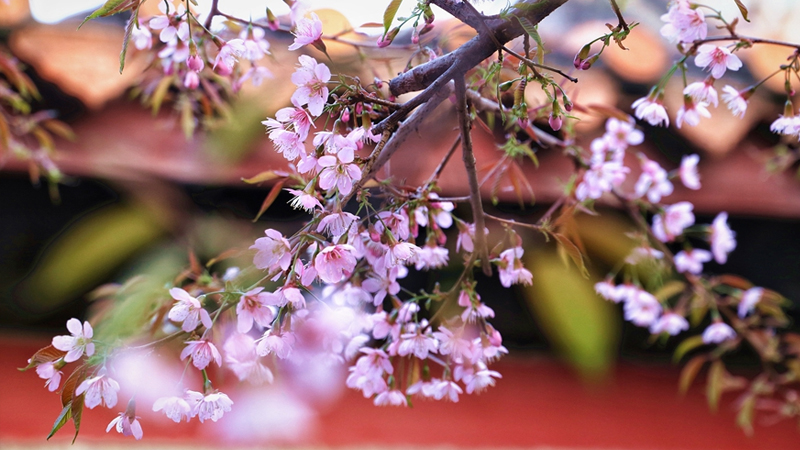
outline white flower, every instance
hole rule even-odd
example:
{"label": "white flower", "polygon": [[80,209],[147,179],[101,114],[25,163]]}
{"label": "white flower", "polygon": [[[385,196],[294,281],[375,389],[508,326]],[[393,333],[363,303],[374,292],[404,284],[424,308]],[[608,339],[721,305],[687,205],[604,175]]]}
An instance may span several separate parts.
{"label": "white flower", "polygon": [[679,172],[679,176],[683,184],[688,188],[694,190],[700,189],[701,186],[699,176],[697,169],[697,165],[699,161],[699,156],[695,154],[683,156]]}
{"label": "white flower", "polygon": [[735,239],[735,233],[728,227],[727,222],[728,216],[726,212],[720,212],[711,224],[709,237],[711,246],[711,250],[717,263],[722,264],[726,263],[728,254],[736,248],[737,243]]}
{"label": "white flower", "polygon": [[188,402],[180,397],[163,397],[156,400],[153,406],[153,411],[163,411],[167,417],[177,423],[181,422],[185,418],[187,422],[192,415],[192,410]]}
{"label": "white flower", "polygon": [[216,392],[204,395],[198,392],[186,390],[186,399],[192,408],[192,417],[197,416],[201,423],[209,419],[215,422],[222,418],[223,414],[231,410],[231,406],[234,402],[225,394],[220,392]]}
{"label": "white flower", "polygon": [[85,406],[91,409],[103,403],[106,407],[111,408],[115,406],[117,402],[117,393],[120,388],[119,384],[114,380],[102,373],[99,376],[88,378],[79,385],[75,392],[76,396],[85,393]]}
{"label": "white flower", "polygon": [[747,99],[742,93],[731,86],[727,85],[723,88],[722,98],[728,108],[735,117],[743,118],[747,109]]}
{"label": "white flower", "polygon": [[696,275],[702,273],[703,263],[711,261],[712,256],[709,251],[701,249],[691,249],[693,250],[681,251],[675,255],[674,260],[675,266],[678,271],[682,273],[686,272],[691,273]]}
{"label": "white flower", "polygon": [[756,305],[761,301],[764,291],[764,289],[760,287],[754,287],[747,290],[743,293],[742,298],[738,306],[738,316],[743,319],[748,313],[752,312]]}
{"label": "white flower", "polygon": [[67,328],[70,332],[71,336],[62,335],[53,337],[52,344],[56,349],[67,352],[63,360],[67,363],[77,361],[84,353],[88,356],[94,355],[95,345],[91,341],[93,334],[93,330],[88,321],[82,324],[77,318],[72,318],[67,321]]}
{"label": "white flower", "polygon": [[648,97],[644,97],[637,100],[631,105],[635,110],[635,116],[641,120],[647,121],[650,125],[655,126],[662,125],[669,126],[669,118],[665,108],[661,102],[657,100],[652,100]]}
{"label": "white flower", "polygon": [[707,344],[720,343],[736,337],[736,332],[728,325],[720,321],[716,321],[704,330],[702,337],[703,342]]}
{"label": "white flower", "polygon": [[702,68],[706,68],[711,71],[711,76],[717,79],[721,78],[728,69],[735,71],[742,67],[742,62],[736,55],[732,54],[730,50],[724,47],[719,47],[709,44],[703,44],[698,48],[698,52],[695,61],[696,66]]}

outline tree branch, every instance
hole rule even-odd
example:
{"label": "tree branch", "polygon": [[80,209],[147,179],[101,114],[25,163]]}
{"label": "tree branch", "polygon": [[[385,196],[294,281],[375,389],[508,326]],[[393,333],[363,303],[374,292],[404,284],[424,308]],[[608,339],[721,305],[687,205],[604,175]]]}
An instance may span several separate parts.
{"label": "tree branch", "polygon": [[454,79],[456,99],[456,109],[458,116],[462,147],[464,165],[467,172],[470,191],[470,200],[475,228],[475,242],[476,252],[479,256],[483,271],[486,276],[491,276],[492,272],[488,254],[488,247],[486,242],[484,213],[477,175],[476,162],[471,137],[471,123],[467,109],[467,98],[465,81],[463,75]]}

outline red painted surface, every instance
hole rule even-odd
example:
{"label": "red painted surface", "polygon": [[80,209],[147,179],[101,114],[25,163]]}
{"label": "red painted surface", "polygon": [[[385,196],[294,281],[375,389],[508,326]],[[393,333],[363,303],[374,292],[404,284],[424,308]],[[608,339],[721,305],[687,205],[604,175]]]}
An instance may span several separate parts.
{"label": "red painted surface", "polygon": [[[793,423],[785,421],[773,426],[757,426],[754,437],[748,438],[734,424],[734,413],[730,403],[732,396],[725,397],[720,412],[715,415],[709,412],[700,386],[695,386],[685,398],[677,393],[677,368],[670,366],[636,366],[629,363],[621,364],[608,382],[588,388],[568,369],[551,360],[510,357],[495,365],[504,378],[482,395],[463,396],[459,404],[418,401],[413,408],[376,408],[356,392],[349,391],[319,412],[315,427],[301,427],[300,445],[359,446],[374,444],[401,447],[405,445],[424,446],[495,447],[551,447],[625,449],[777,449],[800,449],[800,431]],[[45,443],[45,438],[60,409],[57,395],[46,391],[36,373],[16,371],[34,351],[48,343],[44,337],[26,339],[2,337],[0,341],[0,442]],[[212,445],[216,442],[230,440],[218,436],[228,416],[217,423],[200,424],[196,421],[177,425],[163,417],[146,415],[142,420],[146,438],[152,444],[166,441]],[[105,433],[105,426],[118,412],[102,408],[85,412],[80,439],[86,442],[134,443],[133,439]],[[52,440],[64,443],[71,439],[72,425],[68,425]]]}

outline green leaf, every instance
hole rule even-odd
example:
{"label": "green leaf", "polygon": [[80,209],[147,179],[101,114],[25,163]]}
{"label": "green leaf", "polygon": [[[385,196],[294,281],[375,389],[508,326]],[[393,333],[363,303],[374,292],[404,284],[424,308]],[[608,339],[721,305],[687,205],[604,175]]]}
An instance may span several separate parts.
{"label": "green leaf", "polygon": [[139,7],[140,0],[108,0],[105,4],[86,17],[79,26],[79,30],[87,21],[100,17],[105,17],[116,14]]}
{"label": "green leaf", "polygon": [[575,243],[574,243],[564,235],[559,233],[553,233],[552,235],[558,243],[559,253],[564,257],[565,255],[569,257],[578,268],[584,277],[588,279],[589,274],[584,262],[583,256],[580,250]]}
{"label": "green leaf", "polygon": [[708,373],[707,384],[707,390],[706,390],[709,407],[713,413],[717,411],[719,400],[724,389],[725,369],[724,365],[721,360],[715,360],[711,365]]}
{"label": "green leaf", "polygon": [[71,417],[71,404],[67,404],[69,405],[64,406],[61,412],[55,421],[52,429],[47,437],[48,441],[56,432],[62,428]]}
{"label": "green leaf", "polygon": [[671,280],[659,288],[653,295],[660,301],[665,301],[674,296],[679,294],[684,291],[686,287],[686,283],[676,280]]}
{"label": "green leaf", "polygon": [[126,27],[125,33],[123,41],[123,46],[120,55],[120,74],[122,74],[124,68],[126,55],[129,43],[133,28],[138,26],[138,18],[139,8],[141,4],[137,4],[132,15],[131,16]]}
{"label": "green leaf", "polygon": [[72,441],[73,445],[79,433],[81,423],[82,413],[84,407],[84,403],[85,395],[83,394],[74,398],[70,405],[70,409],[72,418],[75,428],[75,433]]}
{"label": "green leaf", "polygon": [[269,170],[260,173],[250,178],[243,178],[242,181],[248,184],[257,184],[279,178],[287,176],[287,173],[279,171]]}
{"label": "green leaf", "polygon": [[704,344],[701,335],[697,335],[686,339],[678,345],[673,356],[673,361],[676,362],[680,361],[687,353],[696,348]]}
{"label": "green leaf", "polygon": [[679,390],[681,394],[685,394],[701,368],[707,361],[707,355],[697,355],[688,361],[682,370],[680,375],[679,386]]}
{"label": "green leaf", "polygon": [[753,436],[753,425],[754,411],[756,403],[756,395],[749,395],[742,403],[736,418],[736,424],[741,427],[747,436]]}
{"label": "green leaf", "polygon": [[536,54],[537,61],[539,64],[543,64],[544,52],[544,47],[543,42],[538,32],[538,27],[530,22],[527,18],[523,17],[517,17],[520,24],[528,35],[533,38],[537,45]]}
{"label": "green leaf", "polygon": [[402,0],[392,0],[384,12],[383,19],[384,33],[384,37],[389,29],[402,2]]}
{"label": "green leaf", "polygon": [[748,17],[748,10],[741,0],[734,0],[742,15],[745,21],[750,22],[749,18]]}

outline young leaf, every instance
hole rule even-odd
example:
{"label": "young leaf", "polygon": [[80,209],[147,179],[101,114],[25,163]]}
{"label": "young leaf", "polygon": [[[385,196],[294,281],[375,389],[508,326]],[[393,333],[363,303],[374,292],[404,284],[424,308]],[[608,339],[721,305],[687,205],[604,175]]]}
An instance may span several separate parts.
{"label": "young leaf", "polygon": [[748,436],[752,436],[753,432],[753,423],[754,411],[756,403],[756,396],[751,394],[747,396],[745,400],[742,403],[736,419],[736,424],[743,429],[744,433]]}
{"label": "young leaf", "polygon": [[673,356],[673,361],[676,362],[680,361],[687,353],[696,348],[704,344],[701,335],[697,335],[686,339],[678,345]]}
{"label": "young leaf", "polygon": [[750,22],[749,18],[748,17],[748,10],[741,0],[734,0],[742,15],[745,21]]}
{"label": "young leaf", "polygon": [[589,274],[584,262],[582,253],[576,245],[565,236],[559,233],[552,233],[553,237],[557,240],[559,251],[565,253],[579,269],[584,277],[588,279]]}
{"label": "young leaf", "polygon": [[120,74],[122,74],[124,68],[126,55],[129,43],[133,28],[138,26],[138,18],[139,8],[142,4],[137,2],[137,4],[127,24],[123,41],[123,46],[120,55]]}
{"label": "young leaf", "polygon": [[105,17],[123,12],[134,8],[138,8],[140,0],[108,0],[105,4],[85,18],[78,28],[81,28],[87,21],[100,17]]}
{"label": "young leaf", "polygon": [[539,64],[543,64],[544,53],[544,49],[543,42],[538,32],[537,27],[530,22],[527,18],[523,17],[517,17],[520,24],[528,35],[533,38],[537,45],[536,52],[536,57]]}
{"label": "young leaf", "polygon": [[250,178],[243,178],[242,181],[248,184],[258,184],[266,181],[270,181],[281,177],[285,177],[287,174],[283,172],[271,170],[269,170],[260,173]]}
{"label": "young leaf", "polygon": [[688,361],[682,370],[680,375],[679,390],[681,394],[685,394],[701,368],[707,362],[707,355],[697,355]]}
{"label": "young leaf", "polygon": [[256,222],[260,217],[271,205],[280,193],[283,187],[287,180],[283,179],[275,184],[270,191],[264,201],[257,215],[252,222]]}
{"label": "young leaf", "polygon": [[17,369],[21,371],[24,371],[47,362],[55,361],[65,356],[67,352],[59,350],[51,345],[49,345],[39,350],[30,358],[29,363],[26,367]]}
{"label": "young leaf", "polygon": [[384,33],[384,37],[389,30],[389,29],[402,2],[402,0],[392,0],[384,12],[383,19]]}
{"label": "young leaf", "polygon": [[61,412],[55,421],[52,429],[47,437],[48,441],[56,432],[62,428],[71,417],[71,405],[67,405],[63,407]]}
{"label": "young leaf", "polygon": [[707,388],[706,392],[709,406],[712,412],[716,412],[718,407],[719,401],[724,388],[725,368],[721,360],[715,360],[711,365],[708,373],[707,384]]}

